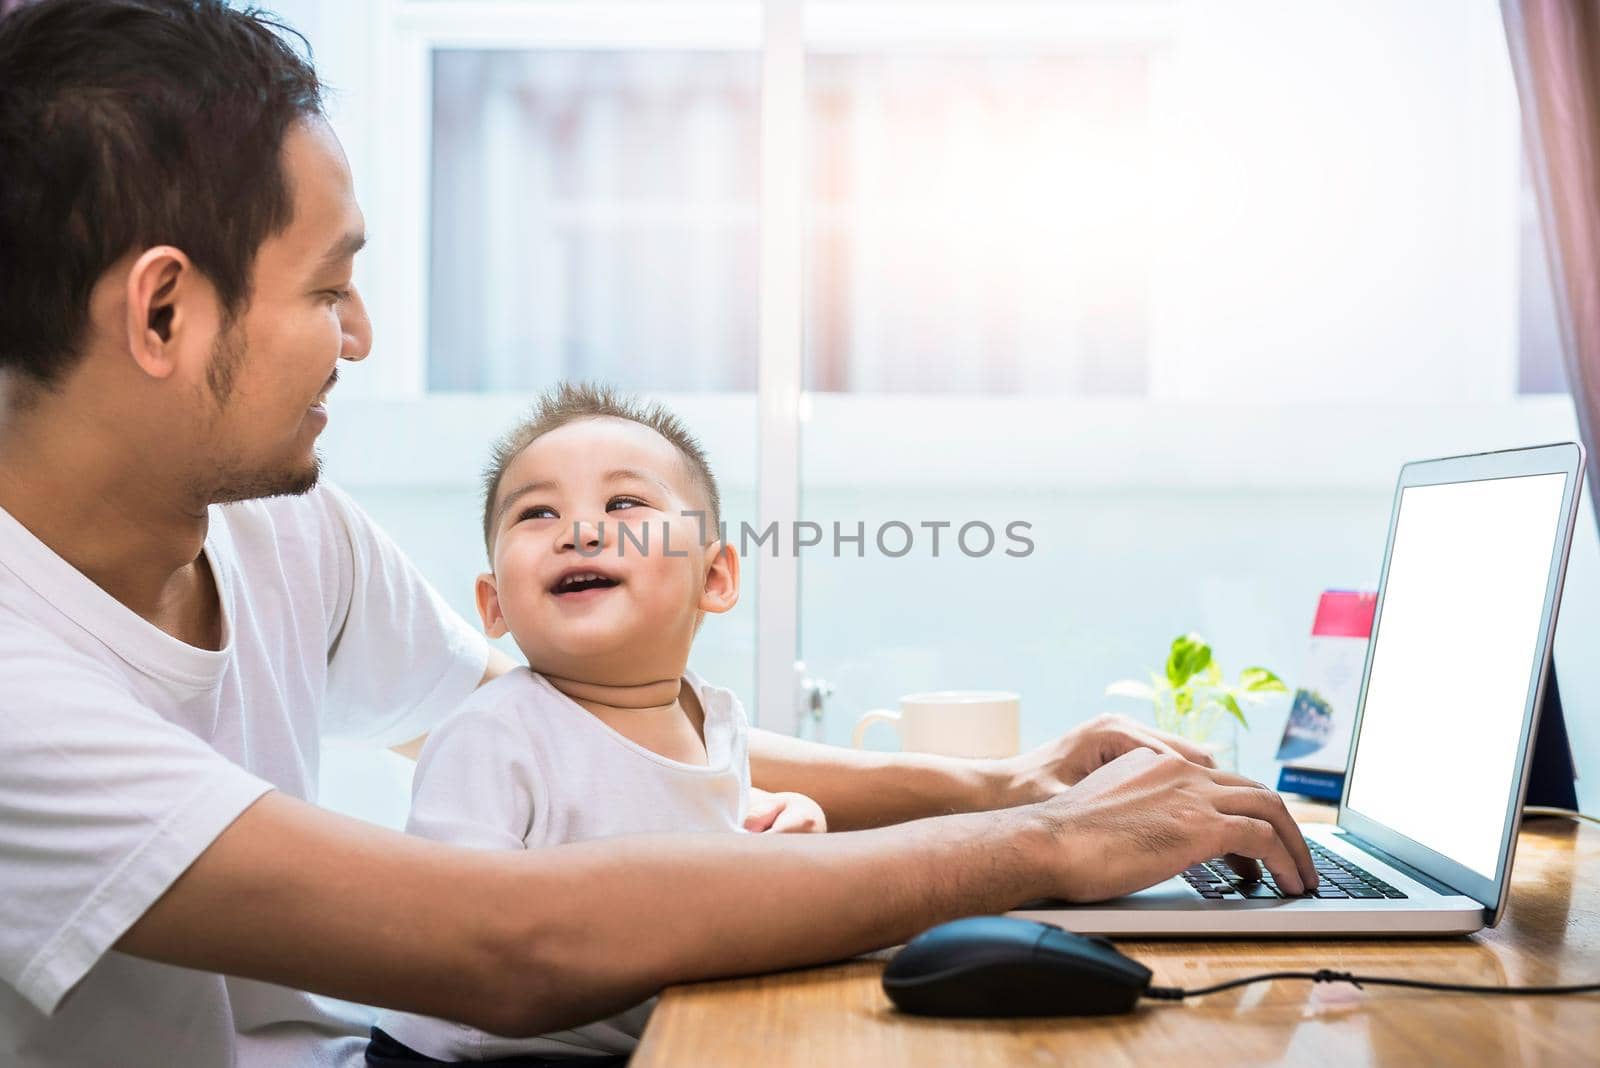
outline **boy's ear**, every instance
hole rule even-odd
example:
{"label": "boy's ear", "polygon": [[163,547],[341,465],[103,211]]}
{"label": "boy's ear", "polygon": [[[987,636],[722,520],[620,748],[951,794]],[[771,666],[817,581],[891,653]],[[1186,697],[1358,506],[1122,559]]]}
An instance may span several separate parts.
{"label": "boy's ear", "polygon": [[493,640],[507,634],[508,628],[501,610],[494,574],[489,571],[478,576],[475,583],[475,591],[476,603],[486,635]]}
{"label": "boy's ear", "polygon": [[702,612],[723,613],[733,608],[738,603],[740,578],[740,563],[738,554],[734,547],[725,541],[713,542],[713,550],[698,607]]}

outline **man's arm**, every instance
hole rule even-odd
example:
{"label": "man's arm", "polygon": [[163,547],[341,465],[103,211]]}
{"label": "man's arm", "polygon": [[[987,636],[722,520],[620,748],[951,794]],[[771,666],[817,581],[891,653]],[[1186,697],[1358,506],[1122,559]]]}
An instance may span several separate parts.
{"label": "man's arm", "polygon": [[752,786],[771,792],[799,792],[812,798],[822,807],[831,830],[842,831],[874,828],[935,815],[984,811],[1006,806],[1007,780],[1000,762],[970,760],[915,753],[888,753],[825,745],[753,727],[748,738]]}
{"label": "man's arm", "polygon": [[[492,644],[489,648],[487,665],[484,673],[474,688],[478,688],[503,675],[517,666],[516,662]],[[414,761],[417,759],[429,736],[425,733],[400,745],[390,747],[390,751]]]}
{"label": "man's arm", "polygon": [[1058,794],[1104,764],[1136,748],[1181,757],[1210,768],[1211,758],[1191,743],[1122,716],[1101,715],[1028,752],[1009,759],[974,760],[915,753],[883,753],[825,745],[759,729],[751,730],[749,748],[753,786],[772,792],[794,791],[812,797],[823,807],[831,830],[848,830],[876,827],[934,815],[989,810],[1042,800]]}
{"label": "man's arm", "polygon": [[485,671],[476,686],[480,687],[500,677],[518,666],[516,662],[497,647],[491,645]]}
{"label": "man's arm", "polygon": [[130,929],[116,948],[151,960],[253,978],[371,1004],[449,1018],[506,1035],[542,1033],[610,1015],[671,983],[766,971],[826,961],[900,942],[934,923],[1049,896],[1091,901],[1148,885],[1200,860],[1227,853],[1263,858],[1287,891],[1314,884],[1315,874],[1301,838],[1276,795],[1242,779],[1141,749],[1107,765],[1055,798],[1027,807],[925,820],[886,829],[827,835],[672,835],[617,838],[522,852],[459,849],[377,828],[272,792],[246,810]]}

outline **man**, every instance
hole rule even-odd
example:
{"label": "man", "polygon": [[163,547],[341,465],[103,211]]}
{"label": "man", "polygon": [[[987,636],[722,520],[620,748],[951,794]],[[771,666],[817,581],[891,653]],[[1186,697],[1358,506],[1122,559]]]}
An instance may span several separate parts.
{"label": "man", "polygon": [[350,274],[364,228],[340,146],[320,114],[316,75],[263,23],[213,0],[44,0],[0,21],[0,756],[0,1062],[25,1065],[350,1064],[359,1057],[367,1015],[331,997],[447,1017],[505,1034],[529,1034],[603,1017],[673,982],[804,965],[895,943],[936,922],[1046,896],[1091,900],[1135,889],[1218,853],[1262,859],[1290,891],[1316,880],[1305,846],[1276,796],[1255,783],[1213,770],[1197,751],[1119,719],[1100,718],[1019,759],[985,763],[848,753],[761,733],[751,743],[755,783],[814,796],[840,833],[823,836],[654,836],[503,854],[450,848],[349,820],[314,807],[318,738],[326,731],[393,745],[422,733],[473,687],[509,666],[450,612],[350,500],[319,482],[315,444],[338,363],[366,357],[371,331]]}

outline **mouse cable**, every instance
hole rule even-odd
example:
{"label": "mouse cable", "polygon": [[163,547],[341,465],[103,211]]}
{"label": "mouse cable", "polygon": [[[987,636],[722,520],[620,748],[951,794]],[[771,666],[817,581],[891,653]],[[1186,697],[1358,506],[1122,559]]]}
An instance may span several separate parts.
{"label": "mouse cable", "polygon": [[1435,991],[1506,995],[1564,995],[1600,992],[1600,982],[1583,984],[1555,986],[1518,986],[1447,983],[1395,977],[1365,976],[1328,969],[1312,972],[1291,971],[1264,973],[1194,989],[1152,986],[1144,992],[1144,997],[1163,1000],[1178,1000],[1210,994],[1254,983],[1284,979],[1306,980],[1315,983],[1347,982],[1360,989],[1365,985],[1403,987]]}

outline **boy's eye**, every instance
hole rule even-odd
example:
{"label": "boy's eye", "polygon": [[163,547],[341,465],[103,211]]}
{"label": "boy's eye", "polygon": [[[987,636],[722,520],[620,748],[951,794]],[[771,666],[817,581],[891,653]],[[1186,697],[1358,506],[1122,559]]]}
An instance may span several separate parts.
{"label": "boy's eye", "polygon": [[628,497],[615,497],[608,502],[607,511],[646,506],[644,502],[636,498]]}
{"label": "boy's eye", "polygon": [[532,506],[523,510],[518,517],[518,522],[534,518],[557,518],[556,511],[548,506]]}

